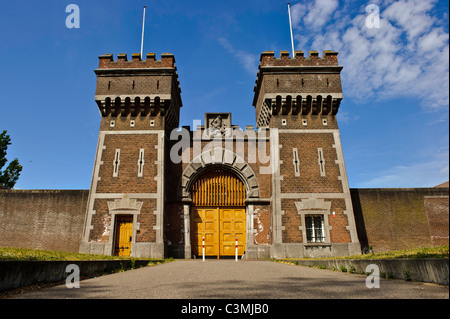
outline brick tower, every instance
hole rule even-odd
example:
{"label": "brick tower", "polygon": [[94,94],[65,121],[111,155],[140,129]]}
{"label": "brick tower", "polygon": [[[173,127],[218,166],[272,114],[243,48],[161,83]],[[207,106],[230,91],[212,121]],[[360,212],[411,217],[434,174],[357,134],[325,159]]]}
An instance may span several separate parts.
{"label": "brick tower", "polygon": [[256,121],[258,128],[268,128],[271,132],[271,149],[278,152],[274,156],[278,156],[278,165],[272,176],[272,237],[271,256],[276,258],[287,257],[308,257],[359,254],[360,248],[356,228],[336,116],[342,99],[340,73],[342,69],[338,64],[337,52],[325,51],[320,58],[317,51],[310,51],[308,57],[304,57],[303,51],[295,51],[295,57],[290,58],[288,51],[282,51],[280,58],[275,58],[273,51],[261,53],[261,59],[255,87],[253,104],[256,112]]}
{"label": "brick tower", "polygon": [[80,252],[93,254],[142,256],[158,258],[164,257],[164,216],[166,141],[166,136],[173,128],[178,127],[181,102],[180,91],[174,56],[164,52],[159,60],[155,60],[155,54],[149,53],[144,61],[139,54],[133,54],[130,62],[125,54],[120,54],[115,62],[111,54],[99,56],[99,67],[95,71],[97,78],[95,100],[101,114],[100,130],[86,217]]}

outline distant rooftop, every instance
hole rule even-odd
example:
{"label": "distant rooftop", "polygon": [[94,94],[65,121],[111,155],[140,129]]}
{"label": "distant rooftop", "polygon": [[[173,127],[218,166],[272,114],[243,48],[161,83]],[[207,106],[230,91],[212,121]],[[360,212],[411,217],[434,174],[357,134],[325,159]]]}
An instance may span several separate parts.
{"label": "distant rooftop", "polygon": [[449,188],[449,181],[448,181],[446,182],[445,182],[441,184],[434,186],[436,188]]}

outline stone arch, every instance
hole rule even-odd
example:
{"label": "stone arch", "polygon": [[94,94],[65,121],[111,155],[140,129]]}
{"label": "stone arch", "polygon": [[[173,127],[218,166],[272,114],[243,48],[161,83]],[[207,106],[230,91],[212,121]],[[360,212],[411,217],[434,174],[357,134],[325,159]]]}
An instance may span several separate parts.
{"label": "stone arch", "polygon": [[219,165],[228,169],[235,173],[242,181],[246,188],[246,198],[260,198],[260,191],[258,182],[255,173],[248,163],[241,157],[230,150],[216,147],[205,151],[191,161],[191,162],[183,171],[181,179],[180,191],[182,199],[190,199],[190,190],[191,186],[197,177],[201,175],[203,171],[215,165]]}

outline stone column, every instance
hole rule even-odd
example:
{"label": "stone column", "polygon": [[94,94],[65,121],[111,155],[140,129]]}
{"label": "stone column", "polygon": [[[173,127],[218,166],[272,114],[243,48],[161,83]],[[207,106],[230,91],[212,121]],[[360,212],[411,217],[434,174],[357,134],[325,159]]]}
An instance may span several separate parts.
{"label": "stone column", "polygon": [[184,253],[185,259],[191,259],[192,252],[191,249],[190,228],[190,205],[191,201],[189,200],[184,201],[183,199],[184,205],[183,204],[184,210],[184,215],[183,213],[184,221]]}

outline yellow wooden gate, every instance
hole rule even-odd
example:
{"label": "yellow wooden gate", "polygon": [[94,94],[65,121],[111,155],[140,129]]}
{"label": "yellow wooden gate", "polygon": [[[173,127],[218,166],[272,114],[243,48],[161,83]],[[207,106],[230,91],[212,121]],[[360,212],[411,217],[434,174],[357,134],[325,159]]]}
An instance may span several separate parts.
{"label": "yellow wooden gate", "polygon": [[198,256],[202,256],[203,240],[203,236],[205,239],[205,256],[235,256],[235,245],[236,237],[238,240],[238,255],[243,255],[245,251],[246,231],[246,219],[245,208],[222,208],[200,207],[193,207],[191,214],[191,244],[193,253]]}
{"label": "yellow wooden gate", "polygon": [[219,211],[219,256],[235,256],[235,242],[237,237],[238,243],[238,255],[243,255],[245,250],[246,232],[246,219],[245,208],[220,208]]}
{"label": "yellow wooden gate", "polygon": [[131,250],[132,233],[133,225],[133,216],[120,216],[116,216],[115,238],[114,255],[123,256],[130,256]]}
{"label": "yellow wooden gate", "polygon": [[191,212],[191,242],[192,250],[195,255],[202,255],[203,236],[205,239],[205,255],[214,256],[219,254],[218,246],[219,239],[217,231],[218,225],[218,215],[217,208],[193,208]]}
{"label": "yellow wooden gate", "polygon": [[193,201],[191,215],[191,242],[192,250],[195,255],[202,256],[203,236],[205,239],[205,256],[235,256],[235,241],[237,236],[238,242],[238,255],[243,255],[245,251],[246,233],[245,194],[245,186],[235,175],[219,168],[211,170],[204,174],[193,184],[191,193]]}

